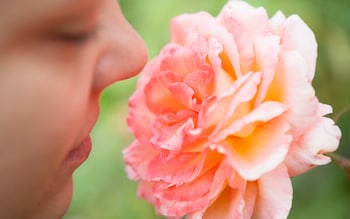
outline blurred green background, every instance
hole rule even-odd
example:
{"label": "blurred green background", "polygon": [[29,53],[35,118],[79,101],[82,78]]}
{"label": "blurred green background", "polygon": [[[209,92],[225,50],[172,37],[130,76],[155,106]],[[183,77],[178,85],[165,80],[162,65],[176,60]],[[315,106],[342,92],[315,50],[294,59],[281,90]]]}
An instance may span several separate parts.
{"label": "blurred green background", "polygon": [[[101,114],[97,124],[92,133],[94,147],[89,160],[75,172],[75,190],[71,207],[64,219],[151,219],[162,218],[156,216],[153,207],[135,196],[137,184],[127,179],[122,158],[122,150],[132,141],[133,137],[127,130],[125,118],[127,113],[127,100],[135,88],[136,78],[118,83],[108,88],[101,97]],[[270,15],[274,14],[277,10],[283,11],[286,15],[299,14],[315,33],[319,46],[318,50],[319,54],[316,76],[313,83],[320,101],[333,105],[335,114],[350,104],[350,0],[335,0],[331,1],[317,0],[248,0],[252,5],[265,7]],[[294,195],[293,206],[289,219],[350,219],[350,182],[342,170],[333,163],[326,166],[318,167],[307,173],[293,179]],[[129,21],[145,40],[149,48],[150,59],[157,55],[163,45],[169,41],[169,19],[181,13],[205,10],[216,16],[227,0],[119,0],[121,8]],[[343,134],[339,152],[344,155],[350,157],[350,112],[344,114],[338,122]]]}

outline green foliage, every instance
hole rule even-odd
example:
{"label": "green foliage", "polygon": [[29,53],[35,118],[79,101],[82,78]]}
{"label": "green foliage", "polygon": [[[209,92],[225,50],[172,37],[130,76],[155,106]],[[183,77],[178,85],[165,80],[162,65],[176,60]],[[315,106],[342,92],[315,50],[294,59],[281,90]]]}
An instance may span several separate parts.
{"label": "green foliage", "polygon": [[[155,215],[153,207],[136,197],[137,184],[127,179],[122,158],[122,151],[132,140],[132,136],[127,131],[126,119],[127,109],[127,99],[132,93],[135,87],[135,78],[112,86],[105,91],[101,98],[101,116],[92,134],[94,146],[90,159],[75,173],[75,190],[72,205],[65,219],[152,219],[159,218]],[[336,112],[350,104],[350,94],[349,90],[350,78],[350,0],[335,0],[331,1],[317,0],[249,0],[252,5],[266,7],[270,15],[274,14],[277,10],[283,11],[286,15],[297,14],[308,24],[315,33],[319,46],[319,55],[317,69],[314,84],[317,94],[321,102],[331,104]],[[340,219],[349,218],[348,208],[350,201],[350,183],[343,171],[334,164],[323,167],[319,167],[293,180],[294,191],[293,208],[289,219],[327,219],[331,218]],[[151,58],[155,56],[163,45],[169,41],[169,20],[177,14],[204,10],[216,15],[226,0],[162,0],[119,0],[126,17],[145,40],[149,48],[149,53]],[[339,152],[345,156],[350,157],[350,111],[337,121],[342,130],[343,136]]]}

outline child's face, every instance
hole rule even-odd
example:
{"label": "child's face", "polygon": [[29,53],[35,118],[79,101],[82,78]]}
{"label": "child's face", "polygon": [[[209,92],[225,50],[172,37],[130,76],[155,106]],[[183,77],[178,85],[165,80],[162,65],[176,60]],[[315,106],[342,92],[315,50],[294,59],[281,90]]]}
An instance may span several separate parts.
{"label": "child's face", "polygon": [[86,159],[90,149],[88,136],[97,118],[99,110],[98,99],[100,92],[109,84],[135,75],[141,70],[147,60],[147,52],[144,43],[123,17],[116,0],[13,0],[1,2],[0,9],[0,141],[0,210],[2,218],[60,218],[66,210],[71,200],[72,186],[71,180],[73,171]]}

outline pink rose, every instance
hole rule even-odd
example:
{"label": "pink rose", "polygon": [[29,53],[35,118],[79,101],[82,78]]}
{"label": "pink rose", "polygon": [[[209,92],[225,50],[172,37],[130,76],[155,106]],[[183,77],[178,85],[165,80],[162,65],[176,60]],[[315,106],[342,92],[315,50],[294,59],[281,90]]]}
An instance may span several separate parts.
{"label": "pink rose", "polygon": [[327,164],[330,160],[324,153],[336,151],[341,133],[332,120],[323,116],[332,111],[331,107],[320,103],[311,84],[315,70],[317,46],[313,33],[296,14],[286,18],[280,11],[270,19],[263,8],[254,8],[244,1],[229,1],[216,18],[204,12],[177,16],[171,21],[171,43],[165,46],[158,57],[147,65],[140,77],[137,89],[131,98],[129,104],[128,125],[137,138],[124,152],[128,175],[131,179],[140,181],[138,195],[154,204],[159,214],[172,218],[218,218],[222,219],[257,218],[267,219],[286,218],[290,210],[292,201],[292,190],[290,178],[306,171],[317,165]]}

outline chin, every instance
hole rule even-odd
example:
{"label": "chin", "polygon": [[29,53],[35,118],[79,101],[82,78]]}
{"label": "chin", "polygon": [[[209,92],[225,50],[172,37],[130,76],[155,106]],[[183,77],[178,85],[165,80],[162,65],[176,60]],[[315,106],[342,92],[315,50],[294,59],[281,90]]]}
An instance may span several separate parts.
{"label": "chin", "polygon": [[38,207],[35,209],[30,219],[41,219],[45,218],[50,219],[60,219],[64,216],[70,205],[72,199],[73,189],[73,184],[72,177],[65,185],[52,195],[51,196],[47,198],[42,200]]}

